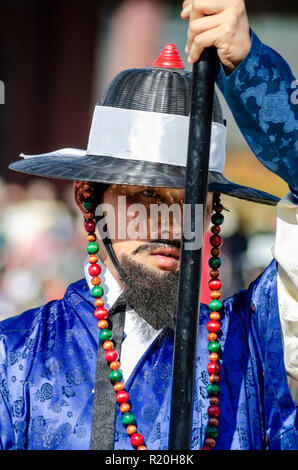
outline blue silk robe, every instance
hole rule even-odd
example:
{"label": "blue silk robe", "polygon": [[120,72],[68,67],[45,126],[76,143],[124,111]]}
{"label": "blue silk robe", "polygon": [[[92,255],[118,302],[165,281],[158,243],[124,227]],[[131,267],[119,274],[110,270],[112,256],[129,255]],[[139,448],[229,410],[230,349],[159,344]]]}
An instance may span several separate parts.
{"label": "blue silk robe", "polygon": [[[24,313],[19,317],[6,320],[0,324],[1,349],[0,380],[0,445],[2,449],[88,449],[90,441],[92,405],[98,338],[97,322],[93,315],[93,301],[85,279],[70,286],[63,299]],[[298,434],[296,426],[296,407],[291,398],[284,367],[276,288],[277,268],[274,260],[264,273],[250,287],[225,301],[220,342],[223,353],[221,375],[221,413],[217,449],[298,449]],[[173,337],[169,333],[161,343],[155,341],[137,365],[127,384],[138,426],[145,438],[148,448],[153,450],[166,449],[168,445]],[[208,308],[203,305],[201,309],[197,358],[192,444],[192,449],[199,449],[203,442],[208,419],[207,412],[209,402],[206,390],[208,383],[207,365],[208,361],[206,324],[208,320]],[[132,449],[118,412],[116,422],[115,449]]]}
{"label": "blue silk robe", "polygon": [[[90,295],[86,281],[81,280],[69,287],[64,298],[0,323],[0,449],[88,449],[90,441],[92,405],[98,338],[98,329],[93,314],[93,299]],[[221,375],[221,415],[216,449],[298,449],[296,407],[290,394],[284,365],[277,296],[277,266],[274,260],[264,273],[247,289],[225,300],[220,341],[223,352]],[[290,69],[280,56],[262,43],[252,33],[252,47],[248,56],[228,78],[221,68],[218,78],[218,83],[246,139],[262,163],[287,181],[294,196],[298,194],[298,139],[297,108],[290,99],[292,76]],[[128,381],[127,385],[139,429],[143,434],[149,449],[167,449],[168,437],[173,339],[170,333],[162,342],[155,341],[140,361]],[[196,362],[196,388],[194,398],[192,449],[199,449],[203,443],[208,418],[207,413],[209,402],[206,391],[208,380],[207,366],[208,360],[206,325],[208,318],[208,309],[204,304],[201,308],[198,348]],[[116,422],[115,449],[132,449],[118,414]]]}

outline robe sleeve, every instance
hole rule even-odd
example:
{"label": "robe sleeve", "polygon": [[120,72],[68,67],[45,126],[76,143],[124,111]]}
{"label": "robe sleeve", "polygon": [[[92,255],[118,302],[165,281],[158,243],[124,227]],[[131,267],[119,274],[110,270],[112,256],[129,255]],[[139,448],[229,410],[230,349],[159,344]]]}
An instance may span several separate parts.
{"label": "robe sleeve", "polygon": [[9,404],[7,399],[9,392],[8,393],[7,381],[4,374],[0,373],[0,450],[6,450],[13,449],[15,445],[14,432],[11,414],[9,410]]}
{"label": "robe sleeve", "polygon": [[238,126],[252,151],[263,165],[287,182],[298,203],[298,98],[298,85],[289,66],[281,56],[275,51],[261,42],[255,33],[251,32],[252,42],[250,52],[231,74],[227,76],[221,64],[217,79],[217,84],[224,96]]}
{"label": "robe sleeve", "polygon": [[261,42],[255,33],[251,32],[251,49],[247,56],[228,77],[221,65],[216,82],[225,97],[238,126],[251,149],[263,165],[287,182],[291,191],[279,203],[277,207],[277,220],[275,244],[273,254],[278,263],[278,271],[277,282],[279,315],[282,332],[284,362],[291,394],[294,401],[298,406],[298,261],[298,251],[297,247],[298,233],[298,104],[297,95],[298,82],[294,77],[290,67],[278,53]]}
{"label": "robe sleeve", "polygon": [[277,204],[277,216],[276,235],[273,254],[278,263],[278,271],[277,282],[278,296],[279,314],[282,331],[282,336],[285,368],[292,397],[298,407],[298,300],[298,246],[297,242],[298,238],[298,205],[294,203],[291,193],[289,193]]}

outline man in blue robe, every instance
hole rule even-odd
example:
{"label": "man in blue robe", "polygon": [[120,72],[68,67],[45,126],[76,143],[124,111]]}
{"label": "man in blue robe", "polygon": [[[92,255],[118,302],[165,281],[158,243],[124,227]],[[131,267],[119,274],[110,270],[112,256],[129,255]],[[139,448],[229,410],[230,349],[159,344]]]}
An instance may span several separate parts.
{"label": "man in blue robe", "polygon": [[[220,378],[220,415],[215,449],[235,450],[298,449],[297,415],[297,320],[298,280],[296,259],[298,223],[297,109],[291,100],[293,76],[288,66],[278,54],[260,42],[255,34],[251,33],[250,49],[229,75],[222,65],[217,78],[217,82],[227,101],[245,138],[261,162],[289,183],[290,191],[277,205],[277,230],[274,251],[275,259],[260,277],[244,290],[225,300],[221,317],[221,333],[218,339],[222,351]],[[90,445],[97,347],[99,343],[97,321],[94,317],[94,300],[88,261],[86,261],[85,278],[69,286],[64,298],[6,320],[0,326],[0,447],[5,450],[14,449],[89,449]],[[166,317],[163,325],[150,309],[139,315],[138,302],[133,284],[126,297],[132,302],[125,306],[124,338],[121,350],[121,364],[125,389],[129,394],[133,412],[148,449],[168,449],[173,341],[173,331]],[[108,168],[115,178],[113,182],[96,176],[99,167],[91,169],[93,155],[104,155],[102,141],[98,143],[91,130],[87,155],[76,155],[62,152],[29,158],[12,165],[16,169],[34,174],[80,180],[88,180],[107,183],[102,196],[104,201],[112,202],[114,195],[122,192],[134,202],[138,198],[166,200],[168,204],[181,198],[180,189],[167,189],[154,184],[141,184],[155,166],[140,165],[147,170],[142,178],[140,172],[133,182],[130,173],[124,175],[127,181],[119,181],[111,160]],[[208,342],[206,333],[209,311],[207,306],[201,305],[194,400],[192,449],[199,449],[204,445],[208,423]],[[111,313],[125,289],[109,251],[104,251],[100,262],[104,303]],[[208,191],[219,191],[253,200],[274,203],[274,198],[250,188],[246,190],[217,176],[209,172],[214,179]],[[115,427],[114,448],[132,450],[131,442],[121,421],[121,411],[117,409]],[[169,243],[166,248],[171,250],[172,260],[158,259],[159,269],[177,272],[175,246]],[[129,276],[129,259],[121,257],[124,244],[113,242],[112,247],[125,273]],[[169,283],[168,299],[160,299],[161,315],[173,298],[173,284]],[[149,256],[139,241],[133,257]],[[80,194],[81,184],[76,183],[76,200],[83,213],[84,209]],[[95,127],[102,116],[97,112],[93,122]],[[104,106],[111,106],[109,93],[104,100]],[[139,271],[147,278],[144,264]],[[76,177],[69,177],[68,163],[71,171]],[[112,114],[114,121],[116,127],[116,115]]]}

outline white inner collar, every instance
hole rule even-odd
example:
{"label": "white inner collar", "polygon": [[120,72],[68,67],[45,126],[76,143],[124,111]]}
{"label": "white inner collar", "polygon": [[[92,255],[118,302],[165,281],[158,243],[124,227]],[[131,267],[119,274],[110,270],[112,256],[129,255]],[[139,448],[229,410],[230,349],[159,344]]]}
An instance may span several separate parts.
{"label": "white inner collar", "polygon": [[[126,336],[122,344],[121,355],[121,369],[124,382],[126,382],[137,364],[143,355],[157,337],[162,330],[156,330],[152,327],[132,309],[127,308],[125,318],[124,332]],[[105,301],[105,306],[109,311],[123,291],[119,284],[112,274],[100,259],[98,262],[101,268],[100,279],[101,277],[101,285],[104,290],[103,300]],[[85,261],[84,268],[85,276],[89,289],[92,289],[91,277],[88,271],[90,265],[87,257]],[[142,327],[146,323],[146,334],[143,334]]]}

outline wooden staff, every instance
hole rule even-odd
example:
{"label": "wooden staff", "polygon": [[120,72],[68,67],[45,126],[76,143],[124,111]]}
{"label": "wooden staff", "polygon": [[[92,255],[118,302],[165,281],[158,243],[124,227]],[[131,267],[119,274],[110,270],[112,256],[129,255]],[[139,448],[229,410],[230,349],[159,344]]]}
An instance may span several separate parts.
{"label": "wooden staff", "polygon": [[201,237],[203,243],[199,249],[188,249],[190,240],[186,240],[183,233],[182,244],[177,315],[174,348],[172,396],[171,407],[169,450],[190,450],[191,441],[193,402],[196,354],[200,304],[199,306],[203,249],[204,226],[208,185],[208,170],[215,78],[218,64],[216,51],[213,47],[204,50],[199,60],[193,66],[193,73],[192,96],[185,187],[185,204],[190,204],[192,209],[191,222],[191,232],[195,231],[195,204],[203,204],[203,218],[200,222],[201,235],[196,232],[195,237]]}

